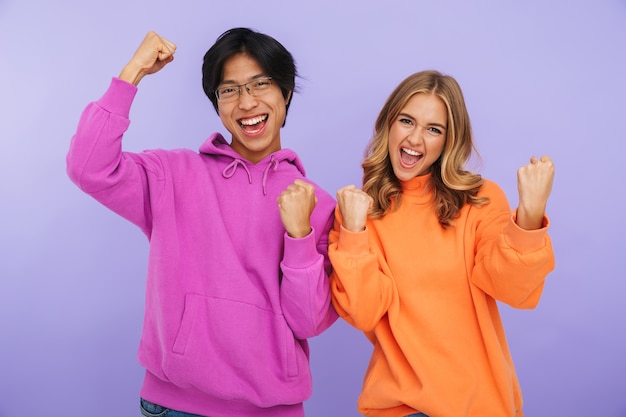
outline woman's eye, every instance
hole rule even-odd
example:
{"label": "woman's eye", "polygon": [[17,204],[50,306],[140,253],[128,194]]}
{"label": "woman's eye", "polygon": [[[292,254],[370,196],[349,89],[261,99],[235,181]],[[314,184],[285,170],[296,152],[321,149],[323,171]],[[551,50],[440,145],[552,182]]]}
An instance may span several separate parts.
{"label": "woman's eye", "polygon": [[443,132],[439,129],[435,127],[430,127],[429,130],[431,133],[440,134]]}
{"label": "woman's eye", "polygon": [[412,121],[410,119],[404,118],[400,118],[399,121],[401,124],[410,125],[412,124]]}

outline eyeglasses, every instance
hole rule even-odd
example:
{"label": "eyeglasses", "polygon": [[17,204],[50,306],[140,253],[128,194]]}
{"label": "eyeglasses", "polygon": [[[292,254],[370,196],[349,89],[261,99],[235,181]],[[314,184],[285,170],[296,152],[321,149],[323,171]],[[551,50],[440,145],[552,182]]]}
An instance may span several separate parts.
{"label": "eyeglasses", "polygon": [[215,92],[216,98],[221,102],[228,102],[233,101],[239,98],[242,92],[242,87],[244,87],[249,94],[253,96],[260,96],[267,92],[272,84],[272,77],[262,77],[248,82],[241,85],[228,85],[219,87]]}

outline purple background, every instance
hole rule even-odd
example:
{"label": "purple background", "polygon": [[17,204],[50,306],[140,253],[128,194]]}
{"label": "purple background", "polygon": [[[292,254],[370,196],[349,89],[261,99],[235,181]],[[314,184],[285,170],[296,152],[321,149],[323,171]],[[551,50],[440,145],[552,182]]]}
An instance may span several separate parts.
{"label": "purple background", "polygon": [[[80,192],[65,176],[65,154],[83,106],[100,96],[132,55],[147,30],[154,30],[178,44],[175,62],[158,74],[144,79],[131,114],[132,123],[125,149],[197,147],[213,130],[224,130],[200,87],[201,56],[220,33],[233,26],[250,26],[276,37],[295,55],[302,78],[283,132],[283,145],[299,152],[310,176],[333,194],[343,185],[360,182],[360,161],[378,111],[393,87],[412,72],[433,67],[456,77],[463,88],[483,162],[479,171],[504,187],[513,207],[517,204],[515,171],[533,155],[550,154],[556,163],[556,176],[549,208],[558,267],[549,277],[540,305],[533,311],[518,311],[502,305],[501,310],[524,393],[527,416],[626,416],[625,220],[619,208],[625,205],[624,167],[626,94],[626,4],[625,0],[492,2],[432,1],[310,1],[297,4],[283,0],[253,1],[42,1],[0,0],[0,417],[112,415],[138,416],[138,392],[143,373],[135,358],[142,321],[147,242],[139,230]],[[361,334],[341,321],[311,342],[315,392],[306,405],[309,416],[357,416],[356,400],[371,348]]]}

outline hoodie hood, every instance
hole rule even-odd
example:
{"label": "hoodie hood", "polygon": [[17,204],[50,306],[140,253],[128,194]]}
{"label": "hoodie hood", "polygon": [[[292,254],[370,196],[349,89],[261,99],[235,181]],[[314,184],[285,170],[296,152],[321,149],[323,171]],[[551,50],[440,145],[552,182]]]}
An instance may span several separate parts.
{"label": "hoodie hood", "polygon": [[249,182],[252,183],[252,176],[250,170],[253,167],[263,167],[263,186],[264,194],[266,194],[266,182],[269,174],[273,171],[277,170],[279,164],[285,162],[291,164],[296,167],[303,177],[306,176],[305,170],[301,161],[295,152],[289,149],[282,149],[271,154],[255,164],[249,161],[233,150],[230,145],[220,133],[214,133],[200,146],[199,151],[202,154],[219,158],[226,158],[232,161],[226,165],[221,175],[227,179],[232,177],[239,168],[244,169],[247,174]]}

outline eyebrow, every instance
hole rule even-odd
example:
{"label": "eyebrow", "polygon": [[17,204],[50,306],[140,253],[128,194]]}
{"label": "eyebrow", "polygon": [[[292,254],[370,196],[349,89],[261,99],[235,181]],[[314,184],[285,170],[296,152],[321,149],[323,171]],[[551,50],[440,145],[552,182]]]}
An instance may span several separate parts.
{"label": "eyebrow", "polygon": [[[245,82],[247,83],[263,77],[268,77],[265,73],[261,73],[253,76],[247,81]],[[218,85],[230,84],[239,85],[244,85],[242,84],[237,84],[237,81],[233,80],[222,80]]]}

